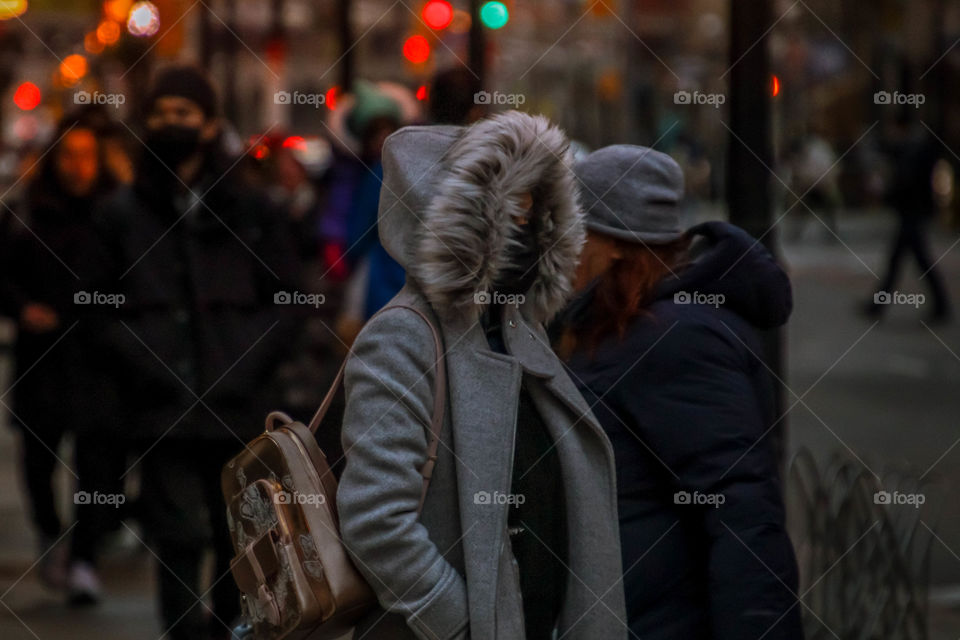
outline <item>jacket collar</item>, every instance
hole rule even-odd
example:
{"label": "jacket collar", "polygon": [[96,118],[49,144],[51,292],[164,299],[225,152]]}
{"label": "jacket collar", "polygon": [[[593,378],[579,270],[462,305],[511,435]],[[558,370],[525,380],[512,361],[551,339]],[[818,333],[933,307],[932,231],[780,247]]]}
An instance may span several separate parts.
{"label": "jacket collar", "polygon": [[460,314],[443,316],[443,331],[447,350],[452,351],[463,348],[484,352],[495,357],[505,357],[515,359],[524,371],[539,378],[549,379],[558,374],[561,368],[560,362],[549,345],[549,341],[541,324],[533,322],[527,318],[525,306],[506,305],[502,309],[502,328],[508,355],[497,354],[490,349],[480,317],[474,314]]}

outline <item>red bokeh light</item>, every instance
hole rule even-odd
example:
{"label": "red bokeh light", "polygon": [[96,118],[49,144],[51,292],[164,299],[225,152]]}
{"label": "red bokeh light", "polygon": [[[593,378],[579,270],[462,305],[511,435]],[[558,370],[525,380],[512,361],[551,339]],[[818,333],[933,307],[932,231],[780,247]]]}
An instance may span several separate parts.
{"label": "red bokeh light", "polygon": [[453,21],[453,10],[452,6],[449,2],[442,0],[432,0],[423,7],[422,15],[425,23],[431,28],[437,30],[446,28]]}
{"label": "red bokeh light", "polygon": [[13,97],[14,103],[21,109],[27,111],[34,109],[40,104],[42,98],[40,89],[36,85],[31,82],[23,82],[16,90]]}
{"label": "red bokeh light", "polygon": [[282,145],[283,148],[292,149],[304,149],[306,145],[305,139],[301,136],[290,136],[283,140]]}
{"label": "red bokeh light", "polygon": [[428,91],[426,85],[421,85],[416,92],[416,99],[420,101],[426,100],[428,96]]}
{"label": "red bokeh light", "polygon": [[337,98],[339,94],[339,88],[335,86],[330,88],[325,94],[325,99],[324,103],[330,110],[334,110],[336,107]]}
{"label": "red bokeh light", "polygon": [[430,44],[424,36],[420,35],[414,35],[407,39],[403,46],[403,55],[411,62],[415,64],[420,64],[426,62],[430,55],[431,49]]}
{"label": "red bokeh light", "polygon": [[781,90],[781,85],[778,76],[774,75],[773,74],[771,84],[771,92],[773,97],[777,97]]}

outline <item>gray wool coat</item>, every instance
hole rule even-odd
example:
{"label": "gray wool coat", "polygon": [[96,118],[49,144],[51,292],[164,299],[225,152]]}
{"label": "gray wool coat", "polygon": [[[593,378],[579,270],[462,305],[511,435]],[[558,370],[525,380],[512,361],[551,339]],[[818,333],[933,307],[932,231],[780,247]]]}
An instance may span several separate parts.
{"label": "gray wool coat", "polygon": [[[436,381],[434,342],[428,325],[410,309],[391,309],[375,317],[358,336],[347,364],[343,442],[347,460],[337,494],[343,540],[354,562],[376,591],[380,606],[357,627],[355,638],[367,640],[430,639],[523,640],[524,628],[518,570],[507,530],[507,505],[483,499],[485,494],[509,494],[521,378],[526,374],[530,396],[554,441],[559,456],[567,513],[569,573],[558,628],[560,637],[572,640],[606,640],[626,637],[613,454],[610,443],[550,347],[542,323],[563,305],[584,234],[563,133],[542,118],[510,112],[469,127],[407,127],[387,138],[378,230],[386,248],[408,271],[407,284],[393,302],[417,308],[430,317],[443,336],[449,393],[437,464],[421,517],[416,518]],[[479,320],[482,308],[473,297],[495,281],[511,238],[516,194],[534,189],[544,217],[538,277],[522,304],[503,307],[506,355],[491,351]]]}

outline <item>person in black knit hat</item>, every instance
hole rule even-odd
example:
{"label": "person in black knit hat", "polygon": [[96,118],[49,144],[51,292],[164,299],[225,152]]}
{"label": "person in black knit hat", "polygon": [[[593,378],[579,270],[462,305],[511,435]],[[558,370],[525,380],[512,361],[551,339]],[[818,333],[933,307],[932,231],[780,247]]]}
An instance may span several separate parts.
{"label": "person in black knit hat", "polygon": [[[128,432],[140,454],[135,465],[142,477],[140,509],[151,550],[157,557],[161,616],[165,634],[172,639],[227,638],[240,610],[237,590],[228,574],[233,553],[219,483],[222,465],[259,432],[270,400],[265,393],[297,323],[273,302],[278,292],[295,290],[298,268],[285,216],[273,211],[265,195],[250,188],[239,174],[241,163],[227,156],[220,143],[221,123],[216,92],[203,72],[189,65],[161,69],[150,87],[143,109],[143,150],[135,182],[107,202],[97,219],[99,236],[95,290],[117,291],[125,302],[102,319],[101,347],[116,365],[116,378],[127,413]],[[210,608],[202,603],[201,567],[206,550],[212,547],[215,559]]]}

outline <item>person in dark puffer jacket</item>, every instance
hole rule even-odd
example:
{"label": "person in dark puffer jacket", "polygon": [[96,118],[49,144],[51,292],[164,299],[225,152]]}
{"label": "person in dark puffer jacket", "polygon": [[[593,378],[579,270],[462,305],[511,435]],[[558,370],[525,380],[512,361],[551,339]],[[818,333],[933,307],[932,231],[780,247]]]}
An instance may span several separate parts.
{"label": "person in dark puffer jacket", "polygon": [[786,530],[777,459],[766,432],[776,423],[772,378],[757,354],[762,352],[757,330],[784,325],[792,308],[791,283],[769,253],[743,230],[723,222],[708,222],[682,232],[676,210],[683,190],[681,169],[669,156],[643,147],[619,145],[598,150],[577,163],[587,217],[588,238],[575,285],[580,293],[554,326],[554,336],[574,379],[614,445],[617,466],[618,502],[627,611],[632,635],[646,639],[802,638],[795,554]]}

